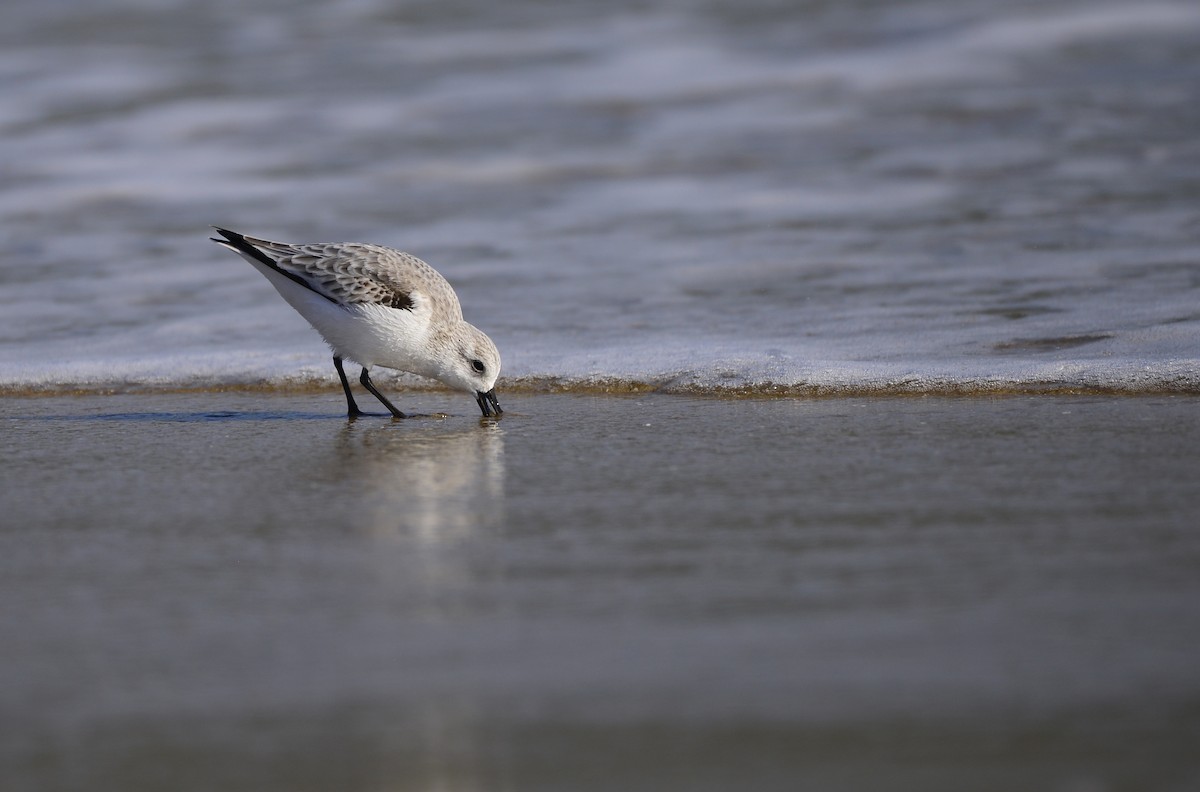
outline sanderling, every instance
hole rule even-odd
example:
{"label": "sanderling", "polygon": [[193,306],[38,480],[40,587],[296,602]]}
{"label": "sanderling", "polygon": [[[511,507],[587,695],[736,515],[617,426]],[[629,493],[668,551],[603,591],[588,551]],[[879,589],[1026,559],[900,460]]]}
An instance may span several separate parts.
{"label": "sanderling", "polygon": [[211,240],[241,255],[269,280],[282,297],[320,333],[333,351],[333,361],[346,396],[349,418],[361,415],[342,367],[344,357],[363,366],[359,382],[397,418],[406,417],[372,383],[367,370],[374,364],[436,379],[451,387],[473,393],[484,417],[502,414],[494,389],[501,365],[498,349],[487,335],[463,320],[460,304],[452,287],[435,269],[413,255],[378,245],[350,243],[287,244],[256,239],[214,226],[223,239]]}

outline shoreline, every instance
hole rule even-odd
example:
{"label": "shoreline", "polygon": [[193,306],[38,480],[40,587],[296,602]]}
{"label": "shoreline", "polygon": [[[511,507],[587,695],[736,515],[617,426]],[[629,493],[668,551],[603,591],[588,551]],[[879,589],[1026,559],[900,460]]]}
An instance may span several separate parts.
{"label": "shoreline", "polygon": [[[1034,381],[916,381],[909,379],[891,382],[834,384],[765,382],[719,385],[682,382],[676,377],[651,380],[612,378],[574,379],[550,376],[503,379],[496,385],[498,393],[528,396],[546,395],[619,396],[661,395],[700,398],[731,399],[830,399],[853,398],[985,398],[1031,396],[1069,397],[1074,396],[1104,396],[1123,397],[1200,396],[1200,381],[1137,383],[1099,383],[1044,380]],[[0,398],[39,398],[138,395],[177,395],[215,393],[257,393],[285,395],[340,393],[338,381],[302,380],[272,381],[191,384],[181,383],[70,383],[43,385],[0,384]],[[455,392],[438,384],[375,375],[380,388],[418,394],[447,394]]]}

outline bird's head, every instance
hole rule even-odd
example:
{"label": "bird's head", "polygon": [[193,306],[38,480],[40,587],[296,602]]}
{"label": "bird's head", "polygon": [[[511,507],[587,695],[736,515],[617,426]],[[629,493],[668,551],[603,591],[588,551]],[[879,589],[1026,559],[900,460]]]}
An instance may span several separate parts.
{"label": "bird's head", "polygon": [[499,416],[503,412],[495,395],[494,387],[500,372],[501,360],[496,346],[488,336],[464,321],[453,335],[449,364],[440,378],[446,384],[474,395],[484,417]]}

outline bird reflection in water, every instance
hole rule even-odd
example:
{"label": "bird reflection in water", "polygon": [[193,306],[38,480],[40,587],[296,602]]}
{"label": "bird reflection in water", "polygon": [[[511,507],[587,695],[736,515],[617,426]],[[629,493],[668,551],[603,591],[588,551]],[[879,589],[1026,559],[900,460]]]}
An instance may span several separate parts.
{"label": "bird reflection in water", "polygon": [[504,489],[503,430],[498,423],[482,421],[465,429],[450,429],[440,422],[422,431],[411,431],[411,424],[374,426],[350,423],[342,430],[340,448],[341,474],[363,492],[362,509],[355,521],[358,526],[379,537],[404,536],[424,544],[463,539],[487,529],[498,527],[504,518]]}
{"label": "bird reflection in water", "polygon": [[[361,494],[359,507],[349,523],[368,546],[367,565],[360,571],[371,579],[375,609],[387,615],[378,623],[381,646],[425,644],[436,625],[462,624],[490,619],[504,575],[496,550],[505,516],[504,429],[496,422],[481,421],[458,429],[443,421],[390,424],[350,423],[340,430],[336,453],[324,473]],[[444,690],[427,698],[416,693],[402,694],[389,726],[374,735],[373,752],[384,759],[374,770],[380,775],[379,789],[397,787],[486,789],[491,759],[496,753],[495,739],[487,736],[480,702],[467,692],[451,694]],[[387,688],[402,691],[427,669],[406,650],[396,650],[395,667],[405,681],[387,683]]]}

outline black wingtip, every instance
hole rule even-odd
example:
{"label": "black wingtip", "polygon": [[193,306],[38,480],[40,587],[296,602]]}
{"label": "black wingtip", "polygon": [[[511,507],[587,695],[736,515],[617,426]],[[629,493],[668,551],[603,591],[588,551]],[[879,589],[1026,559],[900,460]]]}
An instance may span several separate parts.
{"label": "black wingtip", "polygon": [[212,228],[225,238],[224,240],[210,237],[211,240],[223,244],[228,242],[232,242],[236,244],[246,244],[244,235],[213,225]]}
{"label": "black wingtip", "polygon": [[244,235],[216,226],[211,226],[225,239],[220,239],[210,236],[210,240],[233,248],[238,251],[251,256],[261,262],[274,269],[278,269],[277,264],[254,245],[248,241]]}

